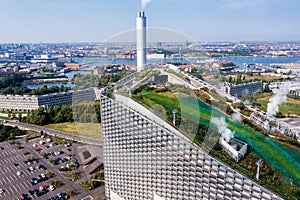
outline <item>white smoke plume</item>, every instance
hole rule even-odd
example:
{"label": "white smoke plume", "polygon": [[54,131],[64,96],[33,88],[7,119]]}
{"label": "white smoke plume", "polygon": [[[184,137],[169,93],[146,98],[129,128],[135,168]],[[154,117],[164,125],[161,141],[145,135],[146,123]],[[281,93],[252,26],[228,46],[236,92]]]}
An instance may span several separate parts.
{"label": "white smoke plume", "polygon": [[143,11],[146,7],[151,1],[152,0],[141,0],[141,7]]}
{"label": "white smoke plume", "polygon": [[236,111],[232,116],[233,119],[239,122],[243,121],[242,120],[242,117],[239,109],[236,109]]}
{"label": "white smoke plume", "polygon": [[225,122],[225,118],[223,117],[221,118],[213,118],[212,117],[211,122],[217,126],[219,134],[220,134],[222,138],[228,142],[229,142],[231,138],[233,138],[234,133],[229,129],[227,127],[227,123]]}
{"label": "white smoke plume", "polygon": [[274,95],[269,101],[267,108],[267,114],[271,116],[272,115],[276,115],[276,114],[279,110],[279,105],[284,102],[286,101],[289,90],[287,85],[283,85],[278,88],[273,90]]}

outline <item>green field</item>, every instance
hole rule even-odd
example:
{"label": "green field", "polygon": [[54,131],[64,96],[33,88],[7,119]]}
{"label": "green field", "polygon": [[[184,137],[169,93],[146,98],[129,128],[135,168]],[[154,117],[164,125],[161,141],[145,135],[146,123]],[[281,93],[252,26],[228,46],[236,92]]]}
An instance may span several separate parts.
{"label": "green field", "polygon": [[260,134],[238,122],[231,119],[227,116],[217,110],[213,109],[208,105],[199,100],[198,101],[198,105],[192,102],[191,98],[187,96],[181,96],[180,101],[180,107],[179,102],[176,97],[173,93],[156,93],[153,91],[143,91],[134,97],[144,104],[150,107],[156,104],[162,105],[168,112],[172,112],[173,109],[177,109],[179,111],[184,110],[184,115],[182,115],[183,118],[186,117],[190,119],[199,120],[200,124],[209,125],[212,113],[213,112],[214,117],[225,117],[229,129],[235,132],[235,137],[247,142],[248,144],[254,152],[269,163],[283,174],[299,183],[300,183],[300,152],[288,148],[279,143],[272,140]]}
{"label": "green field", "polygon": [[102,133],[101,124],[99,123],[76,123],[66,122],[68,123],[64,123],[50,124],[45,126],[45,127],[61,131],[70,133],[72,134],[84,136],[96,139],[102,139]]}

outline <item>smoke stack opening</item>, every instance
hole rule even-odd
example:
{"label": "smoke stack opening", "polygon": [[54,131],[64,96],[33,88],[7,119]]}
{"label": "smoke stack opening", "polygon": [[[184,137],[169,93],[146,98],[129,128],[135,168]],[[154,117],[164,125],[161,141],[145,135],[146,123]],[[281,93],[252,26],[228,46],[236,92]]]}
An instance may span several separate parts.
{"label": "smoke stack opening", "polygon": [[145,17],[145,13],[142,11],[138,13],[138,17],[143,18]]}

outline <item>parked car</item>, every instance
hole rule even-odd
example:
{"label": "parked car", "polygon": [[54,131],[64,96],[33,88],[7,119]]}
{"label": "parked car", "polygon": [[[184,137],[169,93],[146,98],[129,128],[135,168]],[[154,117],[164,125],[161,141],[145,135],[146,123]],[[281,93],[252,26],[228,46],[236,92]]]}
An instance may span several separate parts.
{"label": "parked car", "polygon": [[55,190],[55,187],[52,185],[50,185],[49,188],[52,192],[53,191]]}
{"label": "parked car", "polygon": [[28,194],[21,194],[20,196],[20,200],[28,200],[29,199]]}
{"label": "parked car", "polygon": [[32,190],[28,190],[28,193],[31,195],[35,194],[34,193],[34,191]]}

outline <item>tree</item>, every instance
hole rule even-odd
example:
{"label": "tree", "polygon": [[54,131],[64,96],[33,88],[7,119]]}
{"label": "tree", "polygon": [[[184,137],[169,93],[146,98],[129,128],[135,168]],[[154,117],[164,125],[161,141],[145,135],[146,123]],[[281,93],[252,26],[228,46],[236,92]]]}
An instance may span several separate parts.
{"label": "tree", "polygon": [[68,188],[65,192],[68,197],[71,198],[75,195],[74,191],[72,189]]}
{"label": "tree", "polygon": [[236,82],[236,84],[241,84],[242,82],[242,75],[240,73],[237,77]]}
{"label": "tree", "polygon": [[15,134],[12,132],[11,132],[8,139],[11,140],[15,139]]}

